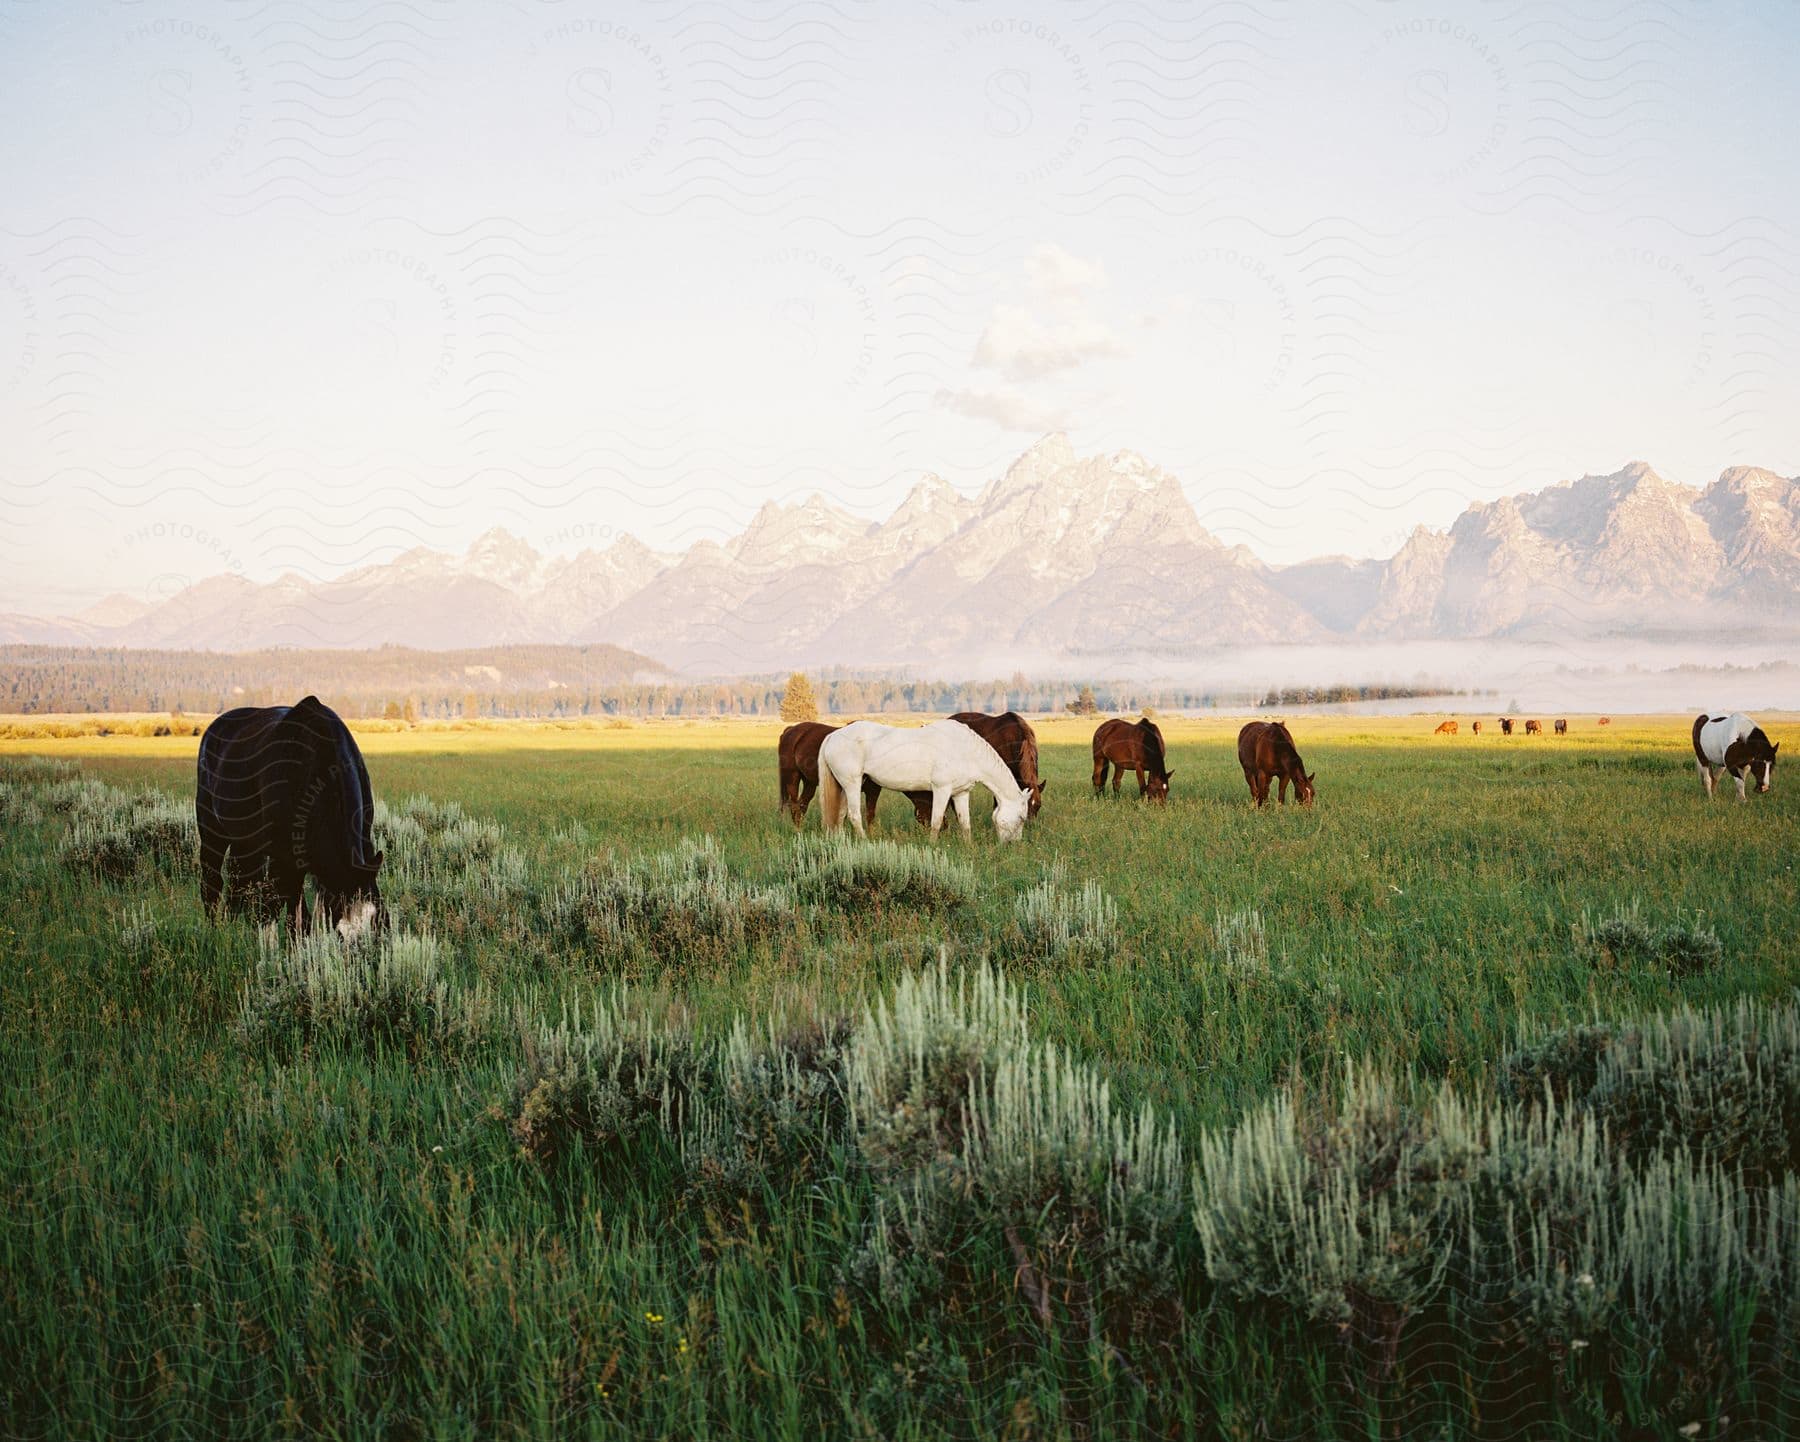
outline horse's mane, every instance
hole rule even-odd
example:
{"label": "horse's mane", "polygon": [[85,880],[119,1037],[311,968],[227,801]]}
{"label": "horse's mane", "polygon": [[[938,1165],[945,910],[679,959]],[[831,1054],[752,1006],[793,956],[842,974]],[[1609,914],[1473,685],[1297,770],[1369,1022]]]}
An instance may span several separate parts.
{"label": "horse's mane", "polygon": [[1143,718],[1138,724],[1145,751],[1146,764],[1158,777],[1166,773],[1166,761],[1162,739],[1159,728],[1149,718]]}
{"label": "horse's mane", "polygon": [[1021,738],[1019,752],[1019,773],[1025,784],[1034,784],[1039,777],[1038,764],[1038,750],[1034,732],[1022,719],[1015,716],[1021,728]]}
{"label": "horse's mane", "polygon": [[313,770],[307,784],[318,782],[322,797],[328,794],[346,831],[353,865],[368,866],[373,846],[372,837],[373,811],[365,767],[353,738],[341,719],[310,696],[289,711],[311,747]]}

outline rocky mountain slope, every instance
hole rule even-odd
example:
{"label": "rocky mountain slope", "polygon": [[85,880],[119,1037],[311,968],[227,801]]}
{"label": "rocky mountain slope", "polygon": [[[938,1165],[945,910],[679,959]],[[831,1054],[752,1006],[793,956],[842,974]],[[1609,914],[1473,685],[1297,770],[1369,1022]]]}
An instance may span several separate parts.
{"label": "rocky mountain slope", "polygon": [[982,658],[1191,653],[1218,646],[1349,637],[1373,639],[1710,633],[1724,626],[1800,631],[1800,480],[1737,466],[1703,490],[1671,483],[1643,464],[1469,507],[1446,533],[1420,528],[1387,560],[1328,558],[1277,568],[1205,531],[1176,478],[1131,451],[1079,458],[1062,435],[1049,435],[972,498],[927,475],[888,519],[870,524],[816,496],[798,505],[765,504],[740,536],[663,556],[630,537],[568,557],[546,556],[501,529],[487,532],[461,557],[421,548],[325,582],[216,576],[151,607],[115,596],[71,618],[0,617],[0,641],[238,650],[269,646],[482,646],[527,643],[616,643],[694,673],[726,673],[803,664],[897,665]]}

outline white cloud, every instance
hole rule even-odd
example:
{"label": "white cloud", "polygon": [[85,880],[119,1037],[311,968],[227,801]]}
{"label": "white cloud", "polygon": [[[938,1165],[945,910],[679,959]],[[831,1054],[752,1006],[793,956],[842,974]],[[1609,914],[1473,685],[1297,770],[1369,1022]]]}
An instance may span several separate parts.
{"label": "white cloud", "polygon": [[1100,262],[1084,260],[1054,244],[1045,243],[1035,247],[1025,261],[1025,281],[1032,294],[1049,297],[1076,297],[1085,291],[1102,288],[1107,284],[1104,267]]}
{"label": "white cloud", "polygon": [[1080,313],[1043,316],[1024,306],[998,305],[977,343],[973,358],[975,365],[991,368],[1014,380],[1034,378],[1076,368],[1091,360],[1124,356],[1127,350],[1108,325]]}
{"label": "white cloud", "polygon": [[986,421],[1004,430],[1039,433],[1067,429],[1069,422],[1066,413],[1055,407],[1043,404],[1012,387],[1004,386],[996,390],[940,390],[936,396],[937,403],[943,408],[970,418]]}

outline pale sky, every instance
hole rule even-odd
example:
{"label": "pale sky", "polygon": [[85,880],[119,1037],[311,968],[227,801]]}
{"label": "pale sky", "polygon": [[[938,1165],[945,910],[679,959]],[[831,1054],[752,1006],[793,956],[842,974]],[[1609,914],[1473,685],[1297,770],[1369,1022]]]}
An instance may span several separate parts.
{"label": "pale sky", "polygon": [[1733,463],[1800,473],[1800,9],[1791,4],[1135,4],[615,3],[388,0],[364,4],[0,2],[0,610],[68,613],[114,590],[152,600],[210,574],[331,576],[420,544],[455,550],[498,523],[544,550],[571,551],[628,530],[661,549],[735,532],[762,502],[822,494],[870,519],[885,515],[926,470],[972,491],[1048,428],[1065,428],[1079,451],[1135,448],[1180,478],[1204,525],[1278,563],[1326,552],[1389,554],[1416,522],[1446,527],[1469,502],[1646,459],[1672,479],[1702,484]]}

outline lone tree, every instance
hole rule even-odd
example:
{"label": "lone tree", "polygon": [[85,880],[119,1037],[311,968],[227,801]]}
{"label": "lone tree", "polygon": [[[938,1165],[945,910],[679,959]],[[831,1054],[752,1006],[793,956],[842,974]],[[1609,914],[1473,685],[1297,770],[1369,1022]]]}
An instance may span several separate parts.
{"label": "lone tree", "polygon": [[1066,710],[1077,715],[1093,715],[1099,710],[1093,687],[1085,685],[1080,688],[1077,699],[1066,704]]}
{"label": "lone tree", "polygon": [[795,671],[787,680],[780,705],[780,715],[783,720],[792,723],[816,720],[818,716],[818,704],[810,681],[804,673]]}

